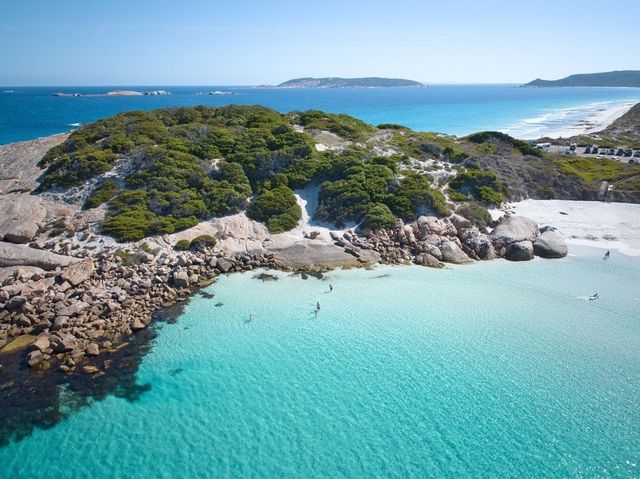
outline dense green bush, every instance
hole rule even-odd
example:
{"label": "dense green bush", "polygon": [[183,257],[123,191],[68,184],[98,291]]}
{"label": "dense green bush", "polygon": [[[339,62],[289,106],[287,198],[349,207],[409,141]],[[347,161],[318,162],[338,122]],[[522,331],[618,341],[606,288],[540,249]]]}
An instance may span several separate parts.
{"label": "dense green bush", "polygon": [[247,215],[251,218],[257,221],[264,222],[271,233],[278,233],[290,230],[295,227],[302,217],[302,212],[291,189],[286,186],[280,186],[270,190],[264,190],[251,204],[247,210]]}
{"label": "dense green bush", "polygon": [[201,251],[207,248],[215,246],[217,242],[216,238],[210,235],[203,234],[205,235],[200,235],[191,240],[190,244],[190,248],[195,250],[199,250]]}
{"label": "dense green bush", "polygon": [[453,163],[462,163],[470,156],[465,152],[449,146],[443,150],[442,155],[446,158]]}
{"label": "dense green bush", "polygon": [[111,235],[121,241],[137,241],[143,238],[149,234],[149,227],[156,217],[151,212],[140,209],[135,209],[116,215],[108,216],[103,223],[102,229],[104,233]]}
{"label": "dense green bush", "polygon": [[391,228],[395,226],[397,219],[393,214],[387,205],[379,203],[374,203],[369,206],[360,227],[364,229],[368,228],[373,230],[385,228]]}
{"label": "dense green bush", "polygon": [[55,160],[48,169],[39,190],[45,190],[55,186],[62,187],[78,186],[88,179],[95,177],[110,170],[117,156],[110,151],[93,148],[87,148],[80,151],[62,155]]}
{"label": "dense green bush", "polygon": [[490,204],[498,204],[505,200],[506,188],[499,180],[493,172],[477,169],[471,169],[460,173],[449,182],[449,187],[453,190],[477,200]]}
{"label": "dense green bush", "polygon": [[493,131],[486,131],[473,134],[466,137],[466,139],[473,143],[480,144],[495,141],[505,143],[511,146],[522,154],[541,158],[543,156],[542,152],[526,142],[514,138],[504,133]]}
{"label": "dense green bush", "polygon": [[331,170],[325,172],[325,177],[329,179],[321,184],[319,195],[319,205],[316,215],[319,219],[331,222],[339,226],[343,226],[349,222],[360,222],[368,210],[370,203],[384,203],[388,194],[389,185],[394,176],[393,172],[385,165],[366,163],[353,157],[350,153],[333,163]]}
{"label": "dense green bush", "polygon": [[461,202],[469,200],[469,196],[453,189],[449,189],[448,192],[449,199],[455,202]]}
{"label": "dense green bush", "polygon": [[306,128],[330,131],[334,133],[342,138],[353,141],[365,141],[375,132],[375,128],[367,123],[345,114],[332,114],[323,112],[316,110],[310,110],[305,112],[299,113],[298,122]]}
{"label": "dense green bush", "polygon": [[402,125],[385,123],[381,124],[377,125],[377,128],[380,129],[403,130],[411,131],[410,130],[409,128]]}
{"label": "dense green bush", "polygon": [[428,176],[419,174],[414,172],[406,172],[404,177],[398,182],[392,185],[390,189],[391,194],[387,202],[390,208],[396,215],[404,220],[412,220],[424,210],[430,210],[438,215],[447,216],[450,212],[446,205],[446,200],[443,194],[439,191],[431,188],[431,183]]}
{"label": "dense green bush", "polygon": [[482,202],[486,204],[491,204],[498,205],[505,200],[505,195],[501,192],[496,191],[492,188],[488,186],[478,186],[478,199]]}
{"label": "dense green bush", "polygon": [[182,239],[182,240],[177,241],[175,245],[174,244],[174,249],[177,251],[185,251],[189,250],[190,246],[190,242],[186,239]]}
{"label": "dense green bush", "polygon": [[492,219],[490,214],[484,206],[477,202],[469,202],[460,205],[456,210],[456,213],[468,219],[477,227],[486,227],[491,223]]}

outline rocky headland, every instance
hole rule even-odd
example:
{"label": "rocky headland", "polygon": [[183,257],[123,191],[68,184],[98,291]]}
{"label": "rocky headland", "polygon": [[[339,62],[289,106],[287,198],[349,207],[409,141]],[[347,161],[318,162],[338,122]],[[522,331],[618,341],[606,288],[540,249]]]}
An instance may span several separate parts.
{"label": "rocky headland", "polygon": [[[492,231],[474,226],[471,221],[457,214],[442,218],[423,216],[406,224],[399,220],[394,228],[332,230],[328,237],[310,226],[300,235],[290,233],[270,234],[265,227],[241,214],[210,221],[178,233],[148,237],[141,241],[121,244],[101,234],[97,226],[104,212],[82,210],[72,195],[32,194],[42,172],[37,163],[48,150],[66,139],[66,134],[53,137],[0,147],[0,170],[2,177],[0,200],[3,212],[0,222],[0,365],[11,352],[11,360],[23,361],[29,368],[54,370],[63,373],[100,374],[104,372],[95,365],[94,357],[119,351],[132,334],[149,326],[155,311],[185,300],[192,290],[211,284],[221,274],[265,268],[293,271],[320,271],[338,267],[369,266],[378,262],[389,264],[416,264],[438,268],[447,265],[502,258],[518,261],[532,259],[534,255],[551,258],[566,256],[567,249],[561,236],[550,229],[539,230],[534,222],[523,217],[507,216]],[[179,240],[203,235],[210,234],[217,239],[216,245],[185,251],[176,251],[173,246]]]}
{"label": "rocky headland", "polygon": [[[514,261],[529,261],[535,256],[558,259],[568,253],[562,234],[550,227],[539,228],[534,221],[507,212],[501,220],[493,222],[481,202],[502,203],[508,191],[495,174],[476,166],[513,157],[535,163],[548,161],[548,169],[557,165],[513,139],[493,133],[457,140],[450,137],[414,133],[395,125],[368,126],[350,117],[312,112],[290,117],[262,109],[229,107],[221,110],[176,110],[167,113],[184,116],[175,128],[183,133],[189,115],[225,115],[236,126],[238,113],[268,123],[267,134],[283,134],[293,149],[278,151],[268,160],[264,149],[245,156],[226,152],[227,164],[213,147],[203,152],[204,160],[150,146],[130,122],[131,141],[119,134],[96,140],[93,132],[117,128],[105,121],[76,132],[0,147],[0,366],[22,365],[24,370],[70,375],[99,376],[108,373],[109,358],[125,348],[135,333],[146,330],[156,313],[186,300],[192,292],[212,283],[218,275],[265,268],[296,272],[319,272],[338,267],[366,267],[376,264],[416,264],[435,268],[502,258]],[[204,199],[219,211],[217,192],[225,191],[226,213],[199,218],[175,216],[187,208],[201,208],[194,189],[166,193],[164,199],[156,198],[166,176],[179,185],[184,167],[194,167],[185,180],[211,192]],[[367,197],[379,196],[375,203],[347,204],[348,188],[366,188]],[[167,158],[181,162],[181,169],[155,177],[153,167],[169,164]],[[208,138],[209,130],[199,124],[187,138]],[[270,167],[289,175],[273,185]],[[315,186],[312,174],[332,180]],[[134,121],[145,120],[147,113],[134,113]],[[294,191],[282,185],[283,180],[302,189]],[[346,160],[351,166],[344,172],[338,168]],[[233,164],[242,164],[250,179],[238,168]],[[139,188],[157,185],[146,193]],[[557,183],[563,185],[564,177],[556,176]]]}

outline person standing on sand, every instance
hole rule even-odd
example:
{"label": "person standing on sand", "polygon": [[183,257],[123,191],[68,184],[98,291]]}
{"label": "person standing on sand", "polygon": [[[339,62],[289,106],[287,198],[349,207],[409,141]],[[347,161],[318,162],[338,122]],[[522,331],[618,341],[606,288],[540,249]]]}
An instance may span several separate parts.
{"label": "person standing on sand", "polygon": [[611,251],[607,250],[603,258],[603,260],[608,260],[610,256],[610,252]]}
{"label": "person standing on sand", "polygon": [[330,283],[329,285],[329,289],[331,293],[333,291],[333,287]]}

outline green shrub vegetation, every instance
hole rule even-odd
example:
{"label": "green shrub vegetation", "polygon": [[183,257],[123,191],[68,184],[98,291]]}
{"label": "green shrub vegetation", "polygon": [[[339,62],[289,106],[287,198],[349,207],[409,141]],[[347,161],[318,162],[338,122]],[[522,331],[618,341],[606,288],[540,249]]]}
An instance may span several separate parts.
{"label": "green shrub vegetation", "polygon": [[210,235],[203,234],[205,235],[200,235],[191,240],[190,244],[190,248],[196,250],[203,250],[207,248],[215,246],[217,242],[216,238]]}
{"label": "green shrub vegetation", "polygon": [[113,198],[116,194],[118,190],[116,182],[111,179],[106,179],[96,186],[96,187],[86,200],[83,207],[86,209],[97,207]]}
{"label": "green shrub vegetation", "polygon": [[[262,185],[288,168],[292,169],[292,184],[298,171],[298,181],[302,186],[308,183],[307,167],[296,163],[313,164],[316,158],[313,139],[308,135],[296,132],[283,115],[267,108],[230,106],[221,108],[196,107],[125,113],[87,125],[71,134],[67,141],[49,151],[40,163],[47,168],[40,190],[81,185],[90,178],[98,177],[111,169],[120,157],[131,163],[127,170],[133,172],[124,178],[125,189],[119,191],[112,179],[100,181],[84,207],[91,208],[110,200],[109,208],[103,225],[103,231],[122,241],[134,241],[153,234],[171,233],[191,226],[203,219],[237,213],[245,208],[249,197],[256,191],[262,190]],[[273,227],[280,229],[291,223],[283,218],[272,220]]]}
{"label": "green shrub vegetation", "polygon": [[[386,157],[379,156],[367,141],[378,129],[347,115],[323,113],[315,110],[284,115],[262,106],[229,106],[216,108],[202,106],[122,113],[84,126],[73,132],[65,142],[51,149],[39,163],[46,168],[40,191],[84,185],[89,179],[97,183],[84,205],[88,209],[107,203],[107,211],[101,230],[120,241],[136,241],[151,235],[173,233],[190,227],[204,220],[245,211],[251,218],[263,222],[273,234],[296,227],[302,214],[292,189],[319,185],[317,218],[337,225],[358,224],[368,228],[392,227],[398,218],[409,222],[422,213],[450,214],[445,198],[440,191],[432,188],[429,176],[406,168],[413,158],[436,158],[467,165],[473,159],[469,153],[485,142],[504,141],[525,152],[528,145],[506,136],[490,133],[470,137],[472,143],[444,135],[418,133],[397,125],[379,125],[390,130],[388,144],[399,153]],[[492,172],[469,169],[450,183],[450,197],[456,201],[500,202],[507,191]],[[332,132],[355,143],[345,150],[317,152],[313,136],[295,130],[296,125]],[[117,182],[104,174],[116,167],[119,175]]]}
{"label": "green shrub vegetation", "polygon": [[543,155],[541,151],[528,143],[514,138],[504,133],[493,131],[486,131],[473,134],[466,137],[467,140],[473,143],[480,144],[484,144],[494,142],[501,142],[509,145],[520,152],[523,155],[542,157]]}
{"label": "green shrub vegetation", "polygon": [[330,131],[345,139],[353,141],[365,141],[375,132],[375,128],[367,123],[345,114],[331,114],[315,110],[300,113],[298,120],[300,124],[306,128]]}
{"label": "green shrub vegetation", "polygon": [[380,129],[402,130],[410,131],[410,129],[409,128],[402,125],[383,123],[385,124],[381,124],[377,125],[377,128]]}
{"label": "green shrub vegetation", "polygon": [[601,159],[578,157],[567,158],[563,156],[557,161],[563,173],[577,176],[586,181],[591,182],[604,181],[602,180],[612,181],[633,174],[640,173],[640,165],[617,162],[606,158]]}
{"label": "green shrub vegetation", "polygon": [[214,246],[217,242],[216,238],[210,235],[200,235],[192,239],[191,241],[184,239],[177,241],[175,245],[174,244],[174,249],[178,251],[197,250],[201,251],[206,248]]}
{"label": "green shrub vegetation", "polygon": [[456,213],[468,219],[477,227],[486,227],[491,223],[492,219],[490,214],[484,206],[477,202],[468,202],[462,204],[456,209]]}
{"label": "green shrub vegetation", "polygon": [[248,216],[257,221],[264,222],[271,233],[278,233],[290,230],[295,227],[302,217],[302,212],[291,189],[286,186],[279,186],[271,190],[267,189],[262,192],[251,204],[247,210]]}
{"label": "green shrub vegetation", "polygon": [[374,203],[369,206],[360,227],[363,228],[368,228],[373,230],[385,228],[391,228],[395,226],[397,219],[386,204],[378,203]]}
{"label": "green shrub vegetation", "polygon": [[449,189],[448,192],[449,199],[455,202],[463,202],[468,200],[469,196],[465,194],[453,189]]}
{"label": "green shrub vegetation", "polygon": [[177,251],[185,251],[189,250],[190,246],[190,242],[186,239],[182,239],[182,240],[177,241],[175,245],[174,244],[174,249]]}
{"label": "green shrub vegetation", "polygon": [[[493,172],[477,169],[471,169],[460,173],[449,182],[449,187],[460,194],[470,197],[488,204],[499,204],[505,200],[506,189]],[[462,196],[455,196],[459,198]]]}

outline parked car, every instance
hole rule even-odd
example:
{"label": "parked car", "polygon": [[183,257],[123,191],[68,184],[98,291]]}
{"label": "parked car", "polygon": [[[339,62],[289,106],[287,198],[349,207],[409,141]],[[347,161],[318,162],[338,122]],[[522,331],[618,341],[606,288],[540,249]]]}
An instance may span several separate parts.
{"label": "parked car", "polygon": [[628,162],[630,164],[636,164],[637,162],[637,161],[633,159],[629,159]]}
{"label": "parked car", "polygon": [[604,157],[604,155],[600,154],[598,154],[596,158],[600,159]]}
{"label": "parked car", "polygon": [[589,146],[588,145],[585,149],[584,154],[591,154],[591,147]]}
{"label": "parked car", "polygon": [[624,156],[629,157],[631,157],[633,153],[634,152],[630,149],[625,149],[624,152]]}
{"label": "parked car", "polygon": [[636,150],[633,155],[633,157],[640,157],[640,150]]}
{"label": "parked car", "polygon": [[624,149],[620,148],[618,148],[616,154],[618,156],[623,156],[624,154]]}
{"label": "parked car", "polygon": [[576,143],[572,143],[569,148],[570,151],[575,151],[576,147],[577,149],[577,145]]}
{"label": "parked car", "polygon": [[609,148],[607,154],[611,155],[615,155],[616,152],[614,148]]}

